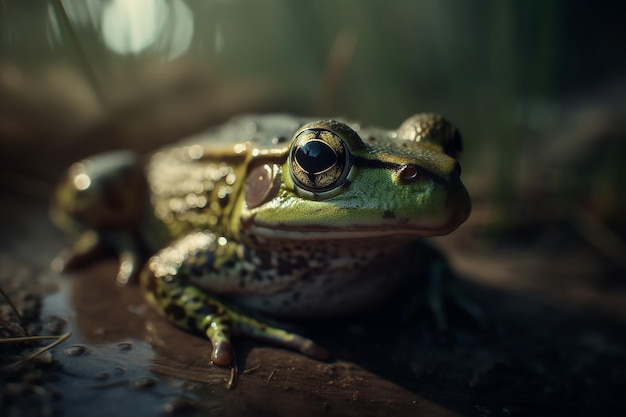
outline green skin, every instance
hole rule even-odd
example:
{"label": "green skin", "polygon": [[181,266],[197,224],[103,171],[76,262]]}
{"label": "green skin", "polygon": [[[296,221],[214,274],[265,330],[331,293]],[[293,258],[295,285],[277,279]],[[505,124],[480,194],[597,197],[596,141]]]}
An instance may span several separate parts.
{"label": "green skin", "polygon": [[421,237],[448,234],[466,220],[470,212],[470,198],[460,179],[460,167],[456,159],[461,149],[460,135],[448,122],[436,114],[418,114],[406,120],[397,130],[390,131],[330,120],[314,121],[281,115],[240,117],[211,132],[193,137],[143,159],[127,151],[105,154],[74,164],[57,190],[51,216],[58,225],[76,237],[73,255],[65,261],[68,269],[90,262],[105,246],[116,250],[120,258],[119,283],[124,284],[137,276],[147,300],[165,317],[179,326],[205,335],[213,344],[212,361],[224,366],[232,361],[231,335],[246,335],[280,344],[322,360],[328,353],[309,339],[267,324],[244,313],[249,310],[276,316],[321,317],[367,309],[387,299],[402,281],[417,274],[411,262],[421,247],[414,242]]}

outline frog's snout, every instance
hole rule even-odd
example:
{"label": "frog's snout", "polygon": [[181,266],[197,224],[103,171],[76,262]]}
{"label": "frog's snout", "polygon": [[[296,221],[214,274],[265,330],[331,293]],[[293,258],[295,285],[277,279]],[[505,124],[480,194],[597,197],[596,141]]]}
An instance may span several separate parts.
{"label": "frog's snout", "polygon": [[412,218],[416,227],[422,234],[427,229],[429,234],[449,234],[468,219],[471,211],[471,202],[469,194],[461,180],[461,165],[457,160],[446,155],[440,155],[436,162],[425,168],[425,164],[417,164],[407,163],[396,170],[396,183],[409,192],[410,197],[399,205],[406,204],[412,211],[407,217]]}

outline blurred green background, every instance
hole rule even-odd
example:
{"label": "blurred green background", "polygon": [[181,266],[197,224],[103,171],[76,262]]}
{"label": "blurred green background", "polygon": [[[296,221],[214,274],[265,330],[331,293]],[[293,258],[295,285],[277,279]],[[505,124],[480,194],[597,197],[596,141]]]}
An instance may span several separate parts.
{"label": "blurred green background", "polygon": [[[473,199],[470,219],[451,235],[429,241],[443,251],[471,296],[485,311],[495,328],[479,336],[462,325],[444,340],[429,335],[419,318],[419,331],[391,335],[388,327],[339,327],[329,334],[340,358],[356,363],[331,369],[284,357],[280,350],[244,351],[243,360],[261,364],[261,370],[246,377],[254,395],[246,400],[237,389],[224,396],[209,385],[198,388],[209,413],[252,405],[268,414],[345,410],[422,409],[434,415],[432,403],[466,415],[540,415],[561,410],[566,415],[624,415],[622,402],[626,311],[626,220],[626,69],[624,8],[620,2],[566,0],[0,0],[0,274],[3,290],[25,288],[23,298],[31,301],[38,281],[57,280],[62,291],[51,302],[62,304],[53,322],[70,315],[75,340],[99,338],[116,341],[111,350],[94,350],[81,359],[53,352],[63,366],[51,395],[62,410],[115,412],[126,404],[154,415],[155,394],[163,400],[163,383],[151,390],[94,379],[105,360],[119,364],[117,333],[143,339],[146,316],[127,307],[141,302],[137,291],[113,286],[114,263],[82,273],[75,280],[48,274],[49,263],[64,243],[46,215],[52,189],[64,169],[77,160],[108,149],[129,148],[147,152],[243,113],[280,112],[322,117],[337,116],[392,129],[417,112],[440,112],[459,127],[464,139],[463,179]],[[196,364],[201,356],[184,354],[197,347],[174,334],[155,348],[162,369],[172,367],[175,377],[224,378],[219,368]],[[48,401],[39,386],[8,394],[30,407]],[[142,356],[121,379],[146,375],[148,357],[137,342],[132,350]]]}
{"label": "blurred green background", "polygon": [[109,148],[128,147],[149,150],[243,112],[275,111],[324,116],[338,115],[392,129],[414,112],[440,111],[460,128],[465,138],[464,174],[478,210],[485,205],[496,208],[486,216],[505,224],[564,220],[599,225],[603,232],[626,231],[622,218],[626,170],[621,162],[626,151],[626,54],[622,53],[625,34],[622,9],[613,2],[564,1],[448,0],[392,1],[360,0],[343,1],[237,0],[60,0],[36,1],[0,0],[0,187],[27,193],[42,193],[63,168],[76,159]]}

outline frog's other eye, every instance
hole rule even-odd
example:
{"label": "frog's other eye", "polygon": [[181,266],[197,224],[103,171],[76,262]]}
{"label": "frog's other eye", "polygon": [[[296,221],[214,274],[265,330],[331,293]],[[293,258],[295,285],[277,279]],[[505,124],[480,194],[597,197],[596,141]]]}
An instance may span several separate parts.
{"label": "frog's other eye", "polygon": [[344,183],[350,170],[350,154],[340,136],[329,130],[312,128],[301,131],[296,137],[292,145],[289,158],[289,164],[292,178],[297,187],[312,193],[322,193],[337,188]]}
{"label": "frog's other eye", "polygon": [[463,148],[461,135],[457,129],[449,122],[439,114],[431,113],[421,113],[413,116],[404,121],[398,130],[398,137],[418,143],[426,143],[437,148],[442,152],[454,158],[459,158]]}

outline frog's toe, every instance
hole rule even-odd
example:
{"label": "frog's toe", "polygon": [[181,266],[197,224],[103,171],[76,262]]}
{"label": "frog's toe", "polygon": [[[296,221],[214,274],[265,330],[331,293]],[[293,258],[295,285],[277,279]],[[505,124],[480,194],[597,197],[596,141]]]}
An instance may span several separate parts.
{"label": "frog's toe", "polygon": [[230,342],[225,340],[217,340],[219,341],[212,342],[213,346],[213,350],[211,356],[211,360],[215,365],[222,366],[226,366],[232,363],[233,356],[232,351],[232,346]]}
{"label": "frog's toe", "polygon": [[137,282],[140,270],[141,262],[135,251],[126,250],[119,253],[119,267],[116,278],[116,283],[121,286],[125,286],[130,283],[135,283]]}
{"label": "frog's toe", "polygon": [[294,335],[293,346],[302,353],[314,359],[320,360],[322,361],[327,360],[329,356],[329,352],[325,349],[321,347],[311,340],[298,335]]}
{"label": "frog's toe", "polygon": [[[233,354],[230,339],[231,330],[229,312],[223,305],[213,305],[214,302],[210,304],[206,304],[197,311],[208,310],[213,310],[209,314],[202,313],[203,317],[199,317],[199,322],[204,323],[206,337],[210,340],[213,346],[211,357],[213,363],[220,366],[227,366],[232,362]],[[213,300],[205,300],[210,303]]]}
{"label": "frog's toe", "polygon": [[324,360],[328,359],[329,355],[328,351],[320,346],[310,339],[274,326],[261,322],[246,316],[240,316],[232,322],[238,334],[245,335],[257,339],[262,340],[293,350],[298,351],[314,359],[320,360]]}
{"label": "frog's toe", "polygon": [[230,339],[230,333],[250,337],[255,339],[262,340],[297,351],[317,360],[327,360],[329,353],[310,339],[254,319],[239,312],[222,306],[221,315],[207,316],[206,320],[210,320],[205,334],[211,341],[213,346],[212,361],[215,365],[225,366],[231,364],[233,357],[233,351]]}

